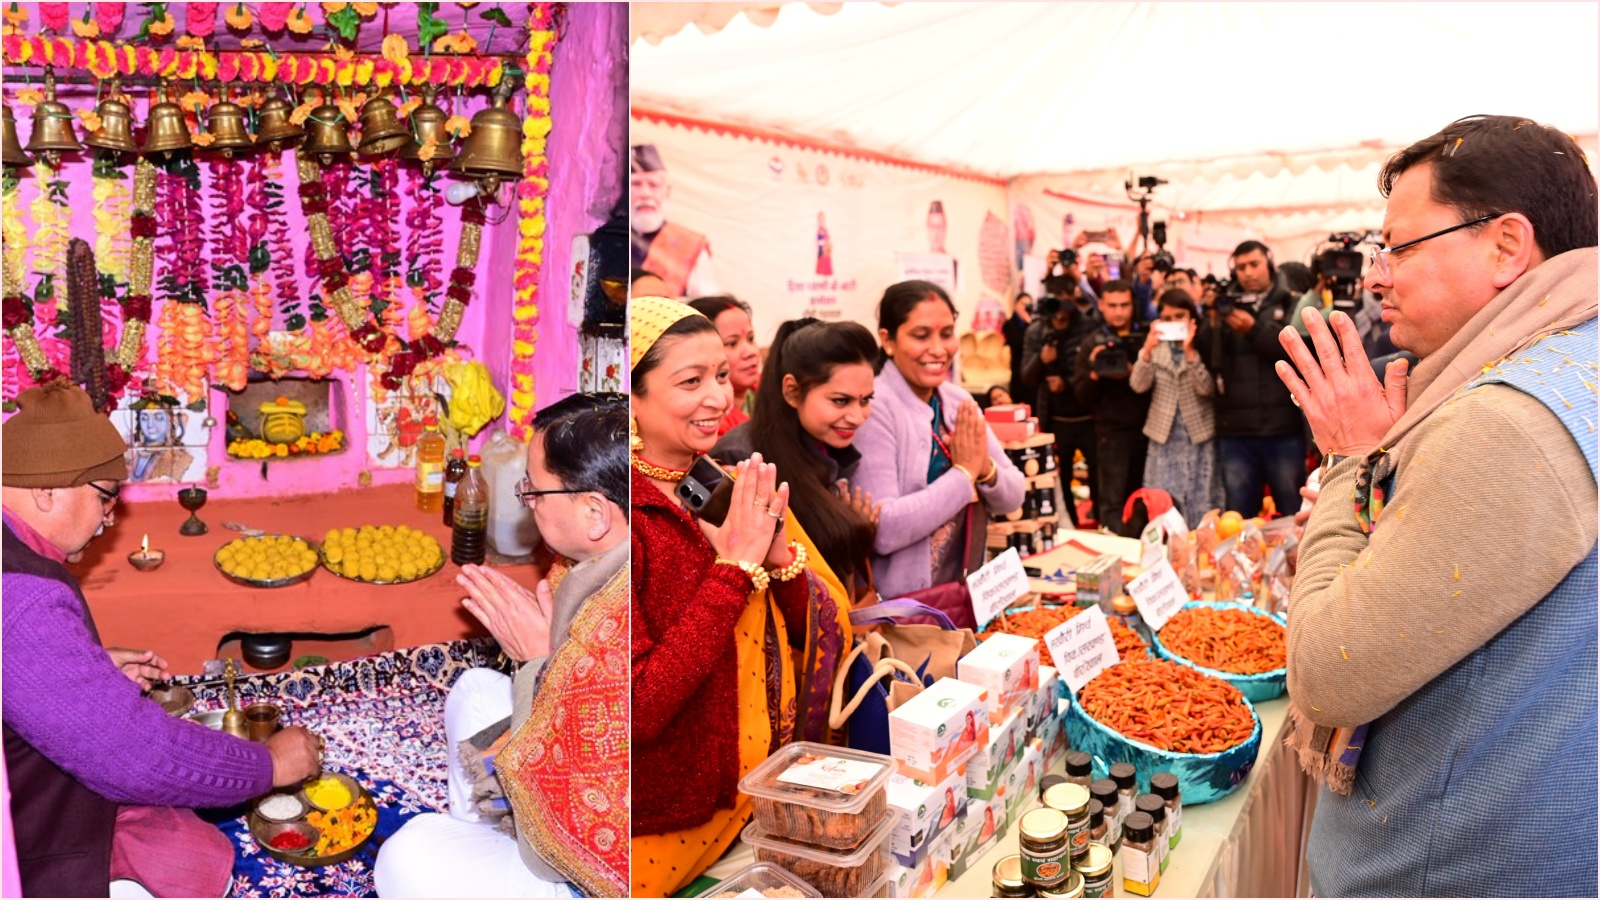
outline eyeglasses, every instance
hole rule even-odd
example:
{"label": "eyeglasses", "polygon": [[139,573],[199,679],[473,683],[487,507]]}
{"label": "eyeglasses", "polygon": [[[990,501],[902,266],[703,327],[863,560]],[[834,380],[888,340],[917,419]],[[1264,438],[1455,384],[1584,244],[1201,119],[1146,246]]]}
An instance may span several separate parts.
{"label": "eyeglasses", "polygon": [[1391,278],[1391,254],[1458,230],[1478,225],[1492,220],[1504,214],[1494,213],[1464,222],[1392,247],[1381,247],[1373,249],[1370,253],[1370,262],[1382,280],[1387,281]]}
{"label": "eyeglasses", "polygon": [[93,489],[102,498],[102,503],[108,510],[114,507],[120,499],[120,483],[117,487],[110,489],[104,488],[92,482],[86,484]]}
{"label": "eyeglasses", "polygon": [[529,509],[534,508],[537,498],[544,495],[561,494],[570,494],[587,493],[588,491],[581,489],[567,489],[533,490],[530,479],[525,476],[517,483],[515,493],[523,507]]}

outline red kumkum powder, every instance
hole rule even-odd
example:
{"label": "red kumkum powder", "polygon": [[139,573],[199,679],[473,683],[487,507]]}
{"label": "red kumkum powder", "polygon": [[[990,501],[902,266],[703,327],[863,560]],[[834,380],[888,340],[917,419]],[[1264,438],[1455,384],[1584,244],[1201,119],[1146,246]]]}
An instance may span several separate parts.
{"label": "red kumkum powder", "polygon": [[297,831],[287,830],[272,838],[269,843],[273,848],[282,851],[296,851],[305,849],[310,846],[309,840],[302,834]]}

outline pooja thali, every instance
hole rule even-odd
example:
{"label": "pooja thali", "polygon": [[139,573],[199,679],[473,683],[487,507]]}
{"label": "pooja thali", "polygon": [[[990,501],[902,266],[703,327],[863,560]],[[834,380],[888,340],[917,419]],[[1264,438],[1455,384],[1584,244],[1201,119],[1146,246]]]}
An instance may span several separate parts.
{"label": "pooja thali", "polygon": [[293,791],[276,791],[256,801],[247,817],[251,834],[262,851],[280,861],[305,867],[318,867],[340,863],[351,858],[369,842],[376,829],[377,809],[371,795],[353,779],[340,773],[324,771],[316,779],[309,779]]}

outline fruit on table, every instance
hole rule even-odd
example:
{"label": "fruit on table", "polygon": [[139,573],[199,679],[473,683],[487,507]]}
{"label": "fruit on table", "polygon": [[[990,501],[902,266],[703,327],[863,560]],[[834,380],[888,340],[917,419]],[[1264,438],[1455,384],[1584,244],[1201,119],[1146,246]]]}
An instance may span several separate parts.
{"label": "fruit on table", "polygon": [[411,580],[432,572],[443,561],[443,551],[438,541],[430,535],[406,525],[364,526],[357,528],[348,527],[330,530],[324,540],[323,553],[329,567],[345,577],[358,580],[387,582]]}
{"label": "fruit on table", "polygon": [[1235,511],[1227,511],[1219,518],[1217,524],[1217,532],[1219,539],[1225,540],[1238,534],[1242,529],[1244,520],[1241,514]]}
{"label": "fruit on table", "polygon": [[315,568],[318,562],[317,554],[306,541],[287,535],[268,535],[242,538],[229,542],[217,551],[216,562],[227,574],[240,578],[258,581],[279,580],[303,575]]}

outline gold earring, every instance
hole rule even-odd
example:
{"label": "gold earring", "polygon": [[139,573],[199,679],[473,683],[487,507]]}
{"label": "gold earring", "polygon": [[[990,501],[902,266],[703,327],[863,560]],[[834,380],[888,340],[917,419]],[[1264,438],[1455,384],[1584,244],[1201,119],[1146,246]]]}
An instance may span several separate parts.
{"label": "gold earring", "polygon": [[635,452],[641,449],[643,445],[642,440],[638,432],[637,419],[630,416],[630,449]]}

